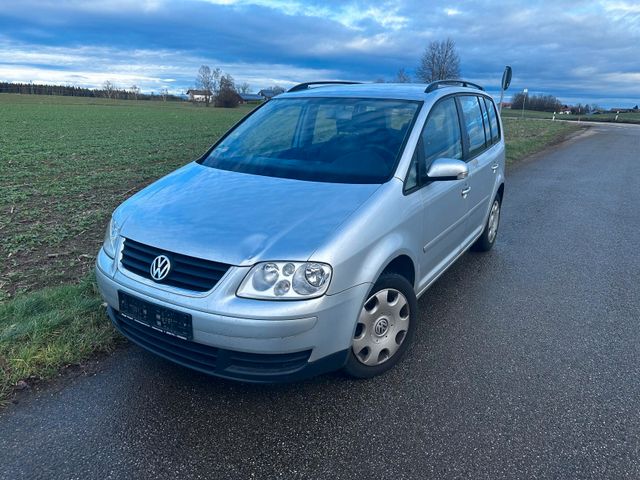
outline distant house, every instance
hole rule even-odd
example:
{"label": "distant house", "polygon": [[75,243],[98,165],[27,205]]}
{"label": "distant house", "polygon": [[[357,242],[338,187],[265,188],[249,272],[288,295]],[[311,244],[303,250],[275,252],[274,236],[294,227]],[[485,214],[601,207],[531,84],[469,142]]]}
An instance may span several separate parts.
{"label": "distant house", "polygon": [[266,98],[260,94],[244,93],[239,93],[240,98],[242,99],[242,103],[257,103],[262,101]]}
{"label": "distant house", "polygon": [[206,100],[207,95],[211,101],[212,95],[212,93],[208,90],[203,90],[189,89],[187,92],[188,98],[189,96],[189,101],[201,102],[205,102]]}
{"label": "distant house", "polygon": [[277,89],[263,89],[258,92],[258,95],[262,96],[265,99],[270,99],[282,93],[282,91]]}

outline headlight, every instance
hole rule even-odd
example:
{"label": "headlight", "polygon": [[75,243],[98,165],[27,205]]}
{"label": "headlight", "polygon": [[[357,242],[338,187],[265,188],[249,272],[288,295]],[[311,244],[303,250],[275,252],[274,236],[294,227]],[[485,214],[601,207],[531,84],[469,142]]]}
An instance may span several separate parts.
{"label": "headlight", "polygon": [[302,299],[313,298],[323,295],[328,289],[333,269],[327,264],[315,262],[264,262],[253,266],[238,289],[237,295],[241,297],[259,299]]}
{"label": "headlight", "polygon": [[114,219],[111,218],[106,230],[104,239],[103,248],[106,254],[111,258],[115,258],[115,253],[117,240],[119,233],[119,228]]}

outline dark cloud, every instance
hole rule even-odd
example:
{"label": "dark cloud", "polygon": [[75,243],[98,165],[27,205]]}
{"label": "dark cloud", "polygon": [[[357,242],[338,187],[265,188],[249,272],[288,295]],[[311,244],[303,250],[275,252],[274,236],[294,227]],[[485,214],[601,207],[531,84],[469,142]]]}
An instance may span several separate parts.
{"label": "dark cloud", "polygon": [[147,89],[158,89],[169,84],[173,90],[191,86],[194,73],[201,61],[222,66],[242,81],[247,79],[258,88],[277,81],[284,83],[327,76],[368,80],[380,77],[391,79],[401,66],[411,73],[428,41],[450,37],[457,41],[464,76],[496,89],[505,63],[514,66],[513,89],[528,88],[532,92],[542,92],[582,101],[597,100],[599,104],[639,103],[640,64],[640,8],[637,3],[621,1],[461,1],[436,4],[417,0],[358,1],[238,0],[234,2],[149,0],[143,1],[121,0],[96,4],[72,0],[24,1],[5,5],[0,13],[0,79],[31,80],[20,75],[61,80],[65,72],[79,83],[91,84],[109,76],[143,85]]}

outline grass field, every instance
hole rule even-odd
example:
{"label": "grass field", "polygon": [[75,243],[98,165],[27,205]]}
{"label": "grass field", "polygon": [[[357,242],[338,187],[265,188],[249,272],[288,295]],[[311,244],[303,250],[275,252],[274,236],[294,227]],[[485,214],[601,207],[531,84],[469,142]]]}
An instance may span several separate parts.
{"label": "grass field", "polygon": [[201,155],[212,142],[251,109],[218,109],[197,107],[184,103],[139,102],[4,94],[0,96],[0,159],[0,176],[3,180],[0,186],[0,232],[4,240],[0,245],[0,298],[41,287],[62,283],[79,278],[88,271],[110,213],[123,200],[149,182]]}
{"label": "grass field", "polygon": [[567,122],[558,122],[544,121],[506,117],[503,117],[503,123],[505,134],[507,165],[511,165],[521,159],[538,151],[547,146],[552,145],[560,141],[568,135],[580,129],[579,125]]}
{"label": "grass field", "polygon": [[[25,96],[0,94],[0,114],[0,265],[0,398],[7,395],[19,379],[48,378],[65,365],[80,362],[95,352],[112,348],[117,337],[100,306],[91,271],[110,213],[118,204],[150,182],[197,157],[229,127],[253,108],[219,109],[176,103],[121,101],[64,97]],[[507,118],[505,124],[509,163],[513,162],[558,140],[579,127],[565,123]]]}
{"label": "grass field", "polygon": [[[581,115],[556,115],[555,120],[599,122],[615,122],[616,113],[603,113],[603,114]],[[640,124],[640,112],[636,113],[631,113],[625,112],[618,115],[617,123],[631,123]],[[546,119],[553,119],[553,112],[544,112],[529,110],[525,109],[524,114],[525,119],[527,118]],[[502,113],[503,118],[521,118],[523,112],[520,110],[504,109]]]}

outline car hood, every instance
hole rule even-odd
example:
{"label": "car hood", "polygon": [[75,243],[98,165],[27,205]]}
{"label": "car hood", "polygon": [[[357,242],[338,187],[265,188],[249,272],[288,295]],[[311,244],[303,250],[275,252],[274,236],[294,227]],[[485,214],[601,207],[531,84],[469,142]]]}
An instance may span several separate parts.
{"label": "car hood", "polygon": [[321,183],[278,178],[226,171],[191,163],[152,184],[122,204],[114,215],[122,236],[166,250],[234,265],[248,265],[265,260],[306,260],[337,227],[375,192],[379,185]]}

